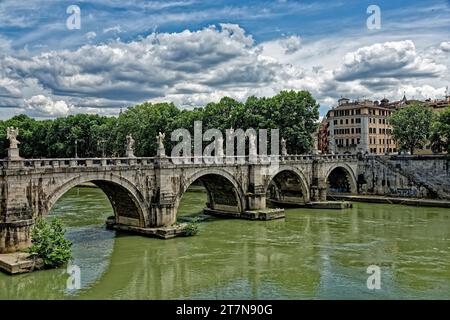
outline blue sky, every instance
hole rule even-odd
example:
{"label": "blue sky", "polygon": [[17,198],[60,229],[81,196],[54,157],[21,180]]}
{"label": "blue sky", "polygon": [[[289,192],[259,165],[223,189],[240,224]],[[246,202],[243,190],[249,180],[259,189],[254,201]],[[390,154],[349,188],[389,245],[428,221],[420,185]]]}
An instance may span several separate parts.
{"label": "blue sky", "polygon": [[[321,104],[322,115],[341,96],[357,99],[379,99],[385,96],[391,99],[400,99],[405,91],[410,98],[441,98],[450,82],[450,1],[299,1],[289,0],[267,1],[202,1],[194,0],[154,1],[125,0],[71,1],[32,1],[0,0],[0,120],[23,112],[38,118],[49,118],[73,113],[84,112],[114,115],[122,108],[145,101],[171,101],[183,108],[203,105],[209,101],[216,101],[226,94],[242,101],[250,95],[272,95],[283,89],[310,90]],[[373,31],[367,28],[366,21],[370,15],[366,12],[369,5],[377,5],[381,11],[381,28]],[[70,15],[66,11],[71,4],[80,7],[81,29],[67,30],[66,21]]]}

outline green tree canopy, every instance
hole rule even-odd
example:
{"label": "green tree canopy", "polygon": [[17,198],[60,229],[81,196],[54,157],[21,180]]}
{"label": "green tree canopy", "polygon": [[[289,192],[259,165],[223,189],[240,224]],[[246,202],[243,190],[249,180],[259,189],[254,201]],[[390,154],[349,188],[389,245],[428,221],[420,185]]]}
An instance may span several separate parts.
{"label": "green tree canopy", "polygon": [[210,128],[216,128],[225,133],[226,129],[232,128],[249,129],[280,129],[280,135],[287,140],[289,153],[304,153],[309,151],[312,144],[311,134],[315,132],[319,106],[308,91],[283,91],[271,98],[249,97],[244,104],[226,96],[217,102],[210,103],[203,107],[190,110],[177,108],[173,103],[144,103],[129,108],[117,117],[109,117],[87,114],[80,114],[57,118],[53,120],[38,121],[25,115],[17,116],[5,121],[0,121],[0,158],[6,157],[8,142],[6,138],[6,127],[11,126],[19,128],[20,154],[26,158],[70,158],[75,156],[75,146],[76,144],[78,157],[101,157],[103,148],[107,156],[124,156],[126,136],[130,133],[136,141],[135,152],[137,156],[154,156],[157,150],[156,137],[159,131],[166,133],[166,146],[168,151],[175,143],[170,142],[170,133],[175,129],[184,128],[193,133],[194,121],[202,121],[204,131]]}
{"label": "green tree canopy", "polygon": [[439,144],[439,146],[443,146],[446,150],[446,151],[450,153],[450,106],[448,106],[442,113],[438,115],[436,120],[433,124],[433,131],[432,129],[433,134],[436,138],[434,139],[435,143]]}
{"label": "green tree canopy", "polygon": [[394,138],[398,143],[400,150],[408,150],[412,154],[414,153],[414,149],[422,148],[427,143],[430,136],[430,132],[433,114],[431,109],[420,104],[413,104],[404,108],[394,111],[390,119],[390,122],[393,128],[393,134]]}

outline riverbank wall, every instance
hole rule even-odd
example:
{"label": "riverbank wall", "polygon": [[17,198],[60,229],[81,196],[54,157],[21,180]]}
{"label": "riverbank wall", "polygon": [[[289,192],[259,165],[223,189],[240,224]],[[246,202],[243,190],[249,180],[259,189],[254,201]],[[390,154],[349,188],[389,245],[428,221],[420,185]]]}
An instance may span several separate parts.
{"label": "riverbank wall", "polygon": [[358,194],[363,195],[373,195],[404,198],[418,198],[450,200],[450,156],[446,155],[420,155],[414,156],[400,155],[396,156],[369,156],[361,157],[358,166]]}

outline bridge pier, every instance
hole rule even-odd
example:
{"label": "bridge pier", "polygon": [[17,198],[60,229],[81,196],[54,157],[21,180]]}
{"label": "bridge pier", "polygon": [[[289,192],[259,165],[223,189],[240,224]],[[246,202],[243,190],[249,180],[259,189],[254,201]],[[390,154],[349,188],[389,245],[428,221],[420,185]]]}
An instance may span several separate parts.
{"label": "bridge pier", "polygon": [[10,253],[15,252],[22,249],[28,248],[31,244],[31,229],[34,224],[33,218],[28,220],[24,220],[12,222],[0,222],[0,254],[5,253]]}
{"label": "bridge pier", "polygon": [[151,210],[150,214],[154,221],[149,227],[160,227],[169,226],[173,225],[176,221],[176,207],[174,203],[155,203],[151,205]]}

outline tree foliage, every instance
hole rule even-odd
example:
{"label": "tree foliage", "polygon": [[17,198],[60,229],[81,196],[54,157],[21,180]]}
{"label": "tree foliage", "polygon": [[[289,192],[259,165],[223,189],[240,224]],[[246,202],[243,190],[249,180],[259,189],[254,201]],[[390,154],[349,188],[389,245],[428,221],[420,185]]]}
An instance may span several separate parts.
{"label": "tree foliage", "polygon": [[157,150],[156,137],[159,131],[167,133],[165,144],[169,151],[173,144],[170,140],[170,133],[175,129],[184,128],[193,133],[194,121],[203,121],[203,131],[215,127],[223,132],[228,128],[255,129],[280,129],[280,135],[287,140],[288,151],[293,154],[309,152],[312,142],[311,134],[315,131],[319,114],[318,110],[319,106],[308,91],[282,91],[278,95],[268,98],[249,97],[244,103],[225,96],[219,102],[208,103],[205,107],[188,110],[181,110],[171,103],[143,103],[127,109],[117,117],[108,117],[96,115],[80,114],[63,117],[52,120],[39,121],[24,115],[17,116],[5,121],[0,121],[0,158],[6,157],[8,144],[6,137],[6,128],[10,126],[19,128],[20,153],[23,158],[71,158],[75,156],[75,145],[79,157],[100,157],[103,149],[106,156],[124,156],[126,135],[131,134],[136,141],[135,152],[137,156],[154,156]]}
{"label": "tree foliage", "polygon": [[32,230],[32,246],[28,249],[30,253],[34,253],[43,260],[44,268],[53,268],[61,266],[69,261],[72,255],[71,248],[72,243],[64,238],[65,232],[62,223],[59,219],[54,219],[49,223],[43,219],[39,219],[34,226]]}
{"label": "tree foliage", "polygon": [[445,149],[450,154],[450,105],[445,110],[436,117],[436,121],[434,121],[432,128],[432,136],[433,136],[432,140],[433,144],[438,146],[436,151],[440,151],[440,149]]}
{"label": "tree foliage", "polygon": [[419,104],[413,104],[404,108],[394,111],[390,119],[390,122],[393,128],[393,138],[397,141],[400,150],[406,150],[413,154],[415,149],[423,148],[423,146],[427,143],[430,136],[430,132],[433,115],[431,110],[423,105]]}

